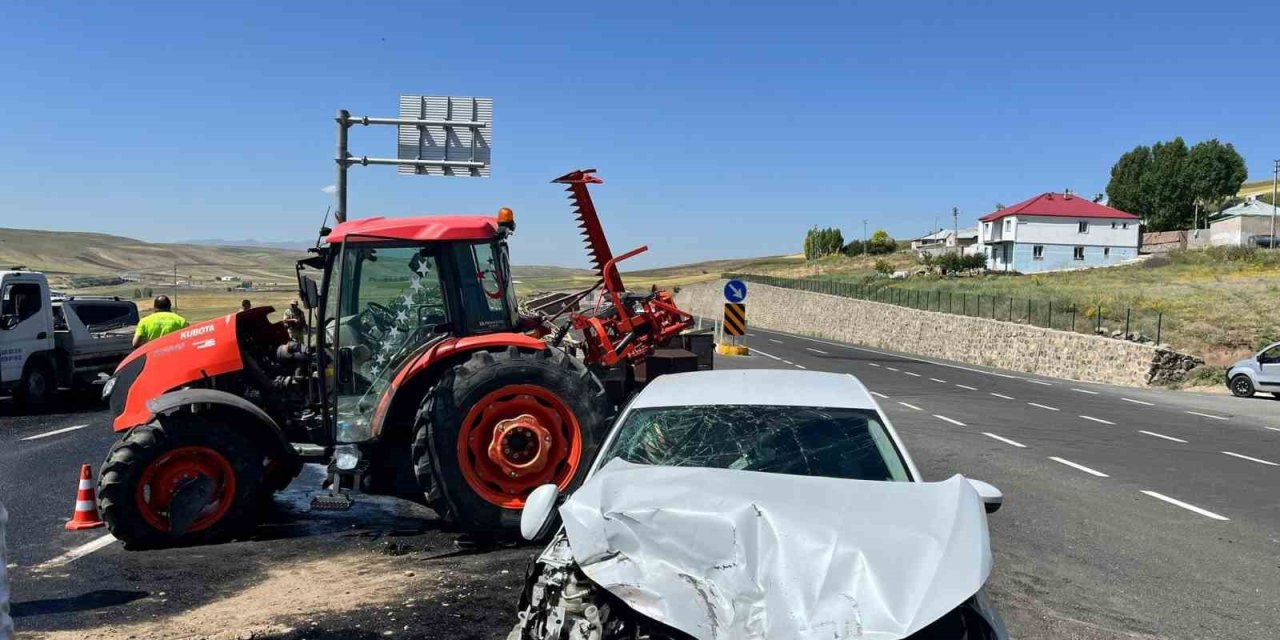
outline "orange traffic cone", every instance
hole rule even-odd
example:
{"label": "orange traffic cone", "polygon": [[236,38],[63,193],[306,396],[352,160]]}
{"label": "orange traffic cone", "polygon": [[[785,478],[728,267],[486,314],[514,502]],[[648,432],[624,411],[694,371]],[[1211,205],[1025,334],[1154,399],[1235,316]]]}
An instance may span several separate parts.
{"label": "orange traffic cone", "polygon": [[75,509],[72,519],[67,522],[65,526],[67,530],[80,530],[96,528],[104,525],[98,514],[95,490],[92,479],[91,466],[88,464],[84,464],[81,471]]}

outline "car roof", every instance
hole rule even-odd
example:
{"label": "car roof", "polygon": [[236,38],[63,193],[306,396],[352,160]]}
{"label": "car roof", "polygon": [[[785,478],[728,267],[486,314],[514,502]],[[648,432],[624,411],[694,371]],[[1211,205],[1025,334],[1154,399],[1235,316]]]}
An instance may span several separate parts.
{"label": "car roof", "polygon": [[633,400],[631,408],[681,406],[738,405],[809,406],[876,410],[876,404],[863,384],[853,375],[812,371],[765,369],[733,369],[663,375],[650,383]]}

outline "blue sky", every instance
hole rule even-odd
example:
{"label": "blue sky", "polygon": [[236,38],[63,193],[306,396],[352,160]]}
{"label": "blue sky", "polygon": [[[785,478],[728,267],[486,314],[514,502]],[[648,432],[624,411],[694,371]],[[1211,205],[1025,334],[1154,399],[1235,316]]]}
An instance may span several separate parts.
{"label": "blue sky", "polygon": [[[399,93],[483,95],[495,98],[493,179],[407,178],[386,167],[352,168],[351,215],[516,211],[519,228],[512,250],[518,263],[578,266],[586,264],[562,192],[546,181],[573,168],[596,167],[607,182],[593,192],[616,252],[644,242],[652,249],[633,268],[706,259],[796,252],[809,225],[839,225],[848,239],[862,235],[862,220],[904,238],[949,222],[953,205],[970,224],[998,202],[1012,203],[1047,190],[1102,191],[1117,155],[1135,146],[1180,135],[1192,142],[1212,136],[1234,143],[1246,159],[1252,179],[1269,177],[1272,157],[1280,157],[1279,92],[1265,71],[1275,52],[1258,26],[1280,22],[1275,2],[1251,8],[1204,3],[759,3],[739,1],[717,3],[555,3],[246,3],[8,3],[0,29],[0,226],[101,231],[159,241],[204,238],[310,240],[330,199],[321,189],[333,181],[334,111],[394,117]],[[393,128],[353,130],[351,151],[359,155],[394,155]]]}

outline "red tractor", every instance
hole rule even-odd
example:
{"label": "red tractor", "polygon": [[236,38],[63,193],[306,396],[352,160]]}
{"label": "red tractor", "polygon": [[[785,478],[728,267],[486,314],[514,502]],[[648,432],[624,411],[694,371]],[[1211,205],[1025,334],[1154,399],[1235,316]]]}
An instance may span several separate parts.
{"label": "red tractor", "polygon": [[689,326],[692,318],[677,308],[668,292],[630,293],[624,288],[616,263],[645,249],[613,257],[586,187],[601,181],[588,171],[576,171],[554,181],[566,184],[600,282],[577,296],[582,300],[598,289],[601,299],[590,312],[572,312],[566,320],[519,315],[511,279],[506,240],[516,227],[510,209],[497,215],[356,219],[322,231],[323,242],[297,266],[301,301],[315,316],[305,344],[292,343],[285,325],[268,320],[271,308],[256,308],[194,325],[144,345],[122,363],[108,385],[114,430],[122,433],[99,472],[100,513],[114,535],[136,549],[232,536],[255,525],[259,507],[300,472],[302,459],[293,443],[319,445],[328,457],[332,498],[341,503],[347,489],[407,497],[424,503],[461,529],[479,534],[514,530],[525,496],[538,485],[552,483],[566,489],[581,479],[614,410],[632,388],[634,367]]}

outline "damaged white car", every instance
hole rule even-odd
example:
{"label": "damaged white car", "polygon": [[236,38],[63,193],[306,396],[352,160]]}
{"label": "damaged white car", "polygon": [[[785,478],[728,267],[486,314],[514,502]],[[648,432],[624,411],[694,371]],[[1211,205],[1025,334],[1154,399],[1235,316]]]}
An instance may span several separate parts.
{"label": "damaged white car", "polygon": [[[806,371],[722,370],[662,376],[641,392],[621,414],[584,484],[558,507],[563,525],[531,568],[510,640],[825,639],[1004,640],[1005,626],[982,589],[992,569],[986,514],[999,508],[1003,497],[992,485],[956,476],[941,482],[925,483],[882,411],[856,377]],[[557,488],[548,484],[533,492],[522,515],[522,533],[531,540],[546,535],[556,520]]]}

